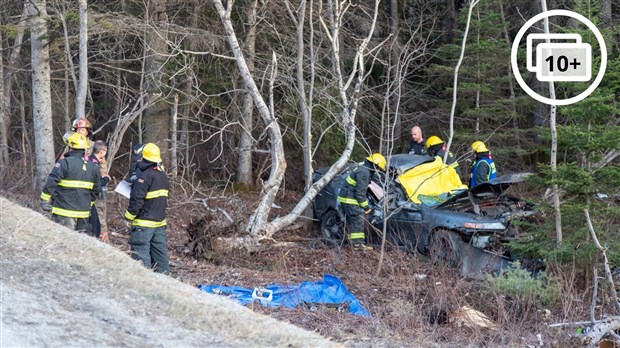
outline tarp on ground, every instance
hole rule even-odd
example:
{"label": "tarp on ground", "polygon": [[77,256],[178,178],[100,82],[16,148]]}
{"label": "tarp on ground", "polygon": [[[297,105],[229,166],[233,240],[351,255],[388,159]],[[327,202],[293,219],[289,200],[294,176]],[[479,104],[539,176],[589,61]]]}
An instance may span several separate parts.
{"label": "tarp on ground", "polygon": [[301,305],[310,308],[314,308],[322,306],[339,310],[348,310],[349,313],[364,316],[370,316],[369,313],[354,295],[347,290],[345,285],[336,277],[325,273],[323,281],[309,281],[301,283],[297,285],[286,285],[274,284],[262,287],[252,288],[246,288],[235,286],[209,285],[199,285],[198,288],[208,293],[224,295],[234,300],[243,305],[246,305],[255,301],[267,307],[276,307],[283,306],[289,308],[294,308]]}
{"label": "tarp on ground", "polygon": [[444,164],[440,158],[436,156],[435,161],[421,164],[401,174],[397,179],[405,189],[410,200],[416,203],[421,203],[418,195],[433,196],[438,196],[444,193],[453,192],[459,190],[467,189],[467,186],[462,183],[458,175],[453,167]]}

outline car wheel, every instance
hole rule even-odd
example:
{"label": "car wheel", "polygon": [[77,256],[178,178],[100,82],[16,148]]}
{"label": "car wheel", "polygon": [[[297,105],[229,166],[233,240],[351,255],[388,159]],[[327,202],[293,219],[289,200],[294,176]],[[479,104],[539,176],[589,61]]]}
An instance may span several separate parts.
{"label": "car wheel", "polygon": [[448,263],[452,267],[458,266],[461,261],[461,248],[462,238],[455,232],[443,229],[438,229],[432,233],[430,238],[429,255],[433,262],[444,261]]}
{"label": "car wheel", "polygon": [[339,246],[343,244],[345,234],[344,231],[344,224],[339,217],[335,210],[329,210],[322,216],[321,221],[321,234],[324,240],[328,245]]}

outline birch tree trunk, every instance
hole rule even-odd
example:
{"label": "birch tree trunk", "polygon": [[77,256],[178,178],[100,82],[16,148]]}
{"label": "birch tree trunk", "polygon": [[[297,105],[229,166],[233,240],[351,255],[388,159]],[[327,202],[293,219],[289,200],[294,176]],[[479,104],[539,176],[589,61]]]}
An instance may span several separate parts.
{"label": "birch tree trunk", "polygon": [[87,5],[87,0],[79,0],[79,14],[80,12],[79,21],[80,22],[79,29],[79,75],[76,100],[75,118],[82,117],[86,117],[85,109],[87,93],[88,79],[87,51],[88,43],[88,28]]}
{"label": "birch tree trunk", "polygon": [[[555,219],[556,241],[558,246],[562,244],[563,236],[561,222],[561,211],[558,186],[556,182],[557,174],[557,140],[556,117],[556,105],[550,105],[550,120],[551,142],[550,164],[552,175],[552,180],[553,202],[555,214]],[[550,81],[548,84],[549,98],[554,100],[556,96],[554,82]],[[544,32],[548,34],[549,32],[549,17],[544,17]],[[541,0],[541,8],[542,12],[547,12],[546,0]],[[550,39],[546,39],[547,44]]]}
{"label": "birch tree trunk", "polygon": [[[166,0],[151,0],[147,2],[147,20],[151,27],[146,34],[145,81],[147,94],[157,94],[162,93],[163,85],[161,79],[164,74],[162,71],[168,50],[166,40],[166,35],[165,31],[160,29],[167,25]],[[164,103],[159,103],[151,104],[146,110],[144,117],[144,142],[151,142],[156,144],[162,149],[169,149],[168,144],[169,134],[168,130],[169,122],[169,110]],[[162,151],[165,163],[169,159],[167,151]]]}
{"label": "birch tree trunk", "polygon": [[[401,47],[399,39],[400,26],[398,6],[399,0],[390,0],[390,32],[392,36],[391,56],[392,56],[391,62],[393,62],[392,66],[392,81],[398,81],[398,77],[401,64],[400,59],[401,51]],[[402,133],[402,129],[398,97],[392,97],[390,108],[394,118],[393,129],[392,136],[388,137],[388,141],[399,144],[400,142],[400,137]],[[394,147],[388,144],[387,148],[392,148]]]}
{"label": "birch tree trunk", "polygon": [[[288,1],[286,3],[287,8],[296,28],[296,41],[297,45],[295,70],[299,109],[302,118],[303,132],[303,142],[302,146],[304,169],[304,190],[306,193],[312,184],[313,169],[312,162],[312,108],[310,104],[312,103],[312,92],[314,77],[314,58],[311,54],[310,60],[310,64],[305,64],[305,23],[306,9],[307,5],[306,0],[301,0],[296,14],[291,10]],[[303,211],[304,221],[304,230],[309,230],[312,226],[312,217],[313,213],[310,205]],[[306,72],[306,66],[310,67],[309,86],[310,90],[308,95],[306,91],[306,79],[304,76]],[[314,52],[313,47],[313,30],[309,34],[311,52]],[[312,12],[313,1],[310,1],[310,8]],[[310,23],[312,26],[312,13],[311,11]]]}
{"label": "birch tree trunk", "polygon": [[[239,142],[239,153],[237,174],[238,182],[248,187],[253,187],[252,152],[253,136],[252,138],[254,104],[252,94],[251,96],[246,85],[246,92],[243,96],[242,102],[241,127],[241,132]],[[244,55],[246,59],[249,75],[254,73],[256,30],[257,0],[251,0],[246,2],[245,15],[246,34]]]}
{"label": "birch tree trunk", "polygon": [[28,0],[26,4],[31,26],[31,51],[32,79],[32,112],[35,143],[35,158],[36,168],[34,182],[35,196],[48,176],[54,163],[54,151],[52,121],[51,91],[48,37],[46,4],[46,0]]}
{"label": "birch tree trunk", "polygon": [[453,98],[451,110],[450,115],[450,121],[449,136],[446,148],[444,155],[443,162],[446,163],[447,158],[453,138],[454,134],[454,121],[456,104],[457,100],[458,84],[458,73],[463,60],[467,37],[471,21],[471,17],[474,7],[478,4],[479,0],[471,0],[469,6],[467,21],[462,43],[461,48],[460,56],[454,71],[453,94]]}
{"label": "birch tree trunk", "polygon": [[177,126],[178,114],[178,110],[179,98],[178,94],[174,94],[174,98],[171,113],[171,123],[170,128],[171,132],[170,139],[171,137],[170,152],[170,164],[171,175],[174,179],[177,177],[178,167],[177,150],[178,152],[177,134],[178,124]]}

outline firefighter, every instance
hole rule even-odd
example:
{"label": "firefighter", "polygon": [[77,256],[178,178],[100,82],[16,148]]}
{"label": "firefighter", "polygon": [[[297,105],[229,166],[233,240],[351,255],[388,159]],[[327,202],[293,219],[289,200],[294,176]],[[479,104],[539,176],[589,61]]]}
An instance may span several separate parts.
{"label": "firefighter", "polygon": [[414,126],[411,130],[411,136],[409,154],[420,155],[426,155],[427,151],[425,147],[425,143],[421,128],[418,126]]}
{"label": "firefighter", "polygon": [[169,263],[167,249],[167,224],[165,219],[169,186],[168,178],[159,165],[161,161],[160,149],[154,143],[147,143],[142,150],[142,159],[137,164],[138,169],[136,181],[132,186],[128,207],[124,214],[125,218],[131,222],[131,231],[129,241],[133,259],[142,261],[145,267],[152,268],[159,273],[169,273]]}
{"label": "firefighter", "polygon": [[98,166],[85,159],[85,153],[89,148],[88,140],[82,134],[75,132],[68,135],[63,139],[70,150],[56,163],[47,180],[40,195],[42,209],[52,213],[52,220],[69,228],[88,234],[93,235],[89,220],[91,206],[98,197],[100,189],[100,172]]}
{"label": "firefighter", "polygon": [[496,178],[497,175],[495,163],[492,159],[490,152],[486,146],[482,141],[476,141],[472,143],[472,150],[476,157],[475,161],[472,163],[469,186],[471,188],[482,183],[490,181],[492,179]]}
{"label": "firefighter", "polygon": [[[437,136],[433,135],[427,139],[426,144],[426,148],[429,156],[438,157],[443,161],[446,150],[446,145],[442,139]],[[454,168],[458,175],[461,176],[459,165],[454,155],[450,151],[446,159],[446,164]]]}
{"label": "firefighter", "polygon": [[365,159],[364,163],[355,167],[346,179],[344,185],[341,189],[337,199],[342,205],[346,219],[348,238],[353,247],[357,251],[372,250],[372,247],[366,245],[366,238],[364,230],[364,221],[363,216],[371,213],[367,196],[367,190],[370,183],[370,170],[375,170],[378,168],[385,172],[386,164],[386,160],[382,154],[375,153]]}

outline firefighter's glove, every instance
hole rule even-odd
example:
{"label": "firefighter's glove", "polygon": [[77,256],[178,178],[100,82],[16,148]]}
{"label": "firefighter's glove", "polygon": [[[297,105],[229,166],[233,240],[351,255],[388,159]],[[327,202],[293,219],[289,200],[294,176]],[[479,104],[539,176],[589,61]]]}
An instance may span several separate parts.
{"label": "firefighter's glove", "polygon": [[371,214],[372,210],[373,209],[368,208],[370,209],[367,209],[364,213],[368,215],[369,214]]}
{"label": "firefighter's glove", "polygon": [[41,209],[46,212],[51,212],[52,210],[52,206],[50,202],[48,201],[41,200],[40,203]]}

